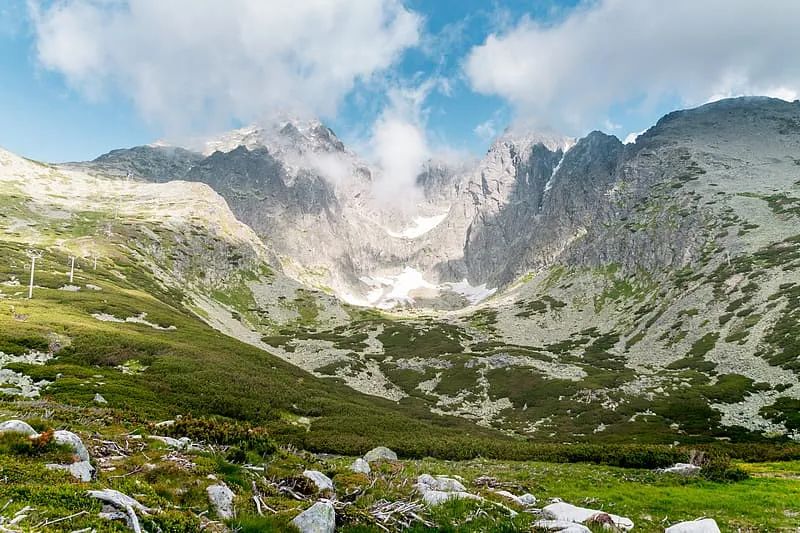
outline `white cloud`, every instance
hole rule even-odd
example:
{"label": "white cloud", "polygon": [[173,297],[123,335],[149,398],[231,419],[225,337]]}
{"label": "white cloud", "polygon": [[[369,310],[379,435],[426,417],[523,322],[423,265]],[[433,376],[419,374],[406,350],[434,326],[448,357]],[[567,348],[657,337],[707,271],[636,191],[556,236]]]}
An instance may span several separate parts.
{"label": "white cloud", "polygon": [[412,206],[420,192],[416,186],[416,181],[426,161],[431,157],[432,153],[426,133],[426,111],[423,105],[429,94],[441,84],[439,79],[431,78],[414,87],[394,88],[388,92],[389,102],[374,124],[369,148],[372,158],[379,167],[379,174],[374,183],[374,195],[380,201],[401,207]]}
{"label": "white cloud", "polygon": [[496,126],[495,125],[494,120],[490,119],[477,125],[473,130],[476,135],[480,138],[485,141],[491,140],[495,138],[497,134]]}
{"label": "white cloud", "polygon": [[43,67],[62,73],[70,85],[90,97],[102,97],[110,91],[118,91],[130,97],[144,116],[175,134],[228,124],[233,120],[252,122],[280,111],[333,115],[338,105],[358,80],[366,80],[392,65],[406,48],[416,45],[420,38],[421,17],[406,9],[399,0],[352,0],[345,2],[318,0],[228,0],[224,2],[200,2],[193,0],[61,0],[56,2],[29,1],[35,31],[37,55]]}
{"label": "white cloud", "polygon": [[611,107],[639,100],[647,107],[676,96],[687,104],[701,104],[714,95],[767,94],[793,99],[800,88],[800,57],[793,52],[800,49],[800,33],[796,30],[800,16],[800,3],[796,0],[770,0],[763,2],[720,0],[635,0],[598,0],[581,4],[569,15],[548,26],[526,18],[509,30],[490,35],[483,44],[472,49],[465,62],[465,71],[475,91],[505,97],[515,108],[518,117],[540,127],[554,126],[575,132],[602,125]]}
{"label": "white cloud", "polygon": [[642,131],[629,133],[625,138],[623,142],[625,144],[631,144],[635,143],[637,138],[644,133],[645,133],[646,129]]}

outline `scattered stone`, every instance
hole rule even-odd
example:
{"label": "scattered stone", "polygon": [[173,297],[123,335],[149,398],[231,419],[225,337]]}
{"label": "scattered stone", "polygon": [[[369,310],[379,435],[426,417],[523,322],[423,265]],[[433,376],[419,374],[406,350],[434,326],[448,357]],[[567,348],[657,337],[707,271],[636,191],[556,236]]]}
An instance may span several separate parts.
{"label": "scattered stone", "polygon": [[334,491],[333,481],[321,472],[313,470],[307,470],[303,472],[303,476],[313,482],[319,492]]}
{"label": "scattered stone", "polygon": [[434,477],[428,474],[423,474],[418,477],[416,485],[417,490],[421,494],[426,505],[431,506],[436,506],[453,499],[461,499],[482,500],[482,498],[467,492],[463,484],[452,478],[442,476]]}
{"label": "scattered stone", "polygon": [[234,517],[234,507],[233,503],[235,494],[224,484],[219,482],[219,484],[211,485],[206,489],[209,501],[217,516],[224,520],[230,519]]}
{"label": "scattered stone", "polygon": [[158,441],[163,443],[170,448],[178,450],[200,450],[200,447],[193,444],[188,437],[182,437],[178,439],[166,436],[150,435],[149,434],[148,439]]}
{"label": "scattered stone", "polygon": [[720,530],[715,520],[708,518],[703,518],[692,521],[682,522],[666,528],[665,533],[720,533]]}
{"label": "scattered stone", "polygon": [[302,533],[333,533],[335,530],[335,511],[333,505],[328,502],[317,502],[308,509],[304,511],[292,520],[292,524]]}
{"label": "scattered stone", "polygon": [[576,506],[563,502],[557,502],[544,507],[542,511],[545,517],[552,520],[570,522],[583,524],[590,523],[601,523],[610,525],[624,531],[628,531],[634,527],[633,522],[628,518],[608,513],[602,511],[589,509]]}
{"label": "scattered stone", "polygon": [[670,467],[656,470],[662,473],[672,473],[687,476],[693,475],[699,472],[702,468],[699,466],[689,463],[677,463]]}
{"label": "scattered stone", "polygon": [[10,420],[0,423],[0,433],[9,432],[17,433],[21,433],[28,436],[34,436],[38,434],[30,425],[23,421],[17,420]]}
{"label": "scattered stone", "polygon": [[366,475],[370,475],[371,469],[369,463],[362,458],[357,458],[350,467],[350,470],[357,473],[361,473]]}
{"label": "scattered stone", "polygon": [[106,399],[100,394],[96,393],[93,400],[95,403],[102,404],[106,404],[108,403]]}
{"label": "scattered stone", "polygon": [[561,520],[540,520],[534,523],[534,528],[538,529],[542,529],[550,531],[555,531],[561,533],[591,533],[591,530],[586,526],[572,522]]}
{"label": "scattered stone", "polygon": [[417,484],[417,489],[422,493],[432,490],[446,492],[466,492],[466,489],[462,483],[452,478],[441,476],[434,477],[428,474],[423,474],[418,477]]}
{"label": "scattered stone", "polygon": [[365,454],[363,458],[367,463],[371,463],[379,461],[397,461],[398,458],[395,452],[386,447],[380,446],[371,450]]}

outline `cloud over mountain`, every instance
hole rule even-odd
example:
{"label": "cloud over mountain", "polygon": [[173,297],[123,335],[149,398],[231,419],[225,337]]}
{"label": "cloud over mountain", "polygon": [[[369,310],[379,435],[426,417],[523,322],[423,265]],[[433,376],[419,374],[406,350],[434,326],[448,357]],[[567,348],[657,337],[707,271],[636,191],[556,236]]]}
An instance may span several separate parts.
{"label": "cloud over mountain", "polygon": [[768,0],[764,2],[746,2],[723,0],[677,0],[669,2],[658,0],[600,0],[584,3],[560,20],[542,23],[525,16],[518,24],[503,32],[491,34],[482,45],[473,48],[465,61],[465,70],[473,88],[481,93],[499,95],[514,104],[519,119],[534,122],[538,125],[574,129],[602,126],[611,107],[635,101],[646,107],[666,98],[677,98],[685,104],[694,104],[727,96],[761,93],[793,100],[800,91],[800,60],[792,51],[800,49],[800,35],[795,24],[800,18],[800,3],[795,0]]}
{"label": "cloud over mountain", "polygon": [[62,73],[72,87],[95,99],[115,91],[131,98],[144,117],[170,131],[191,131],[236,120],[250,122],[280,111],[333,115],[342,99],[359,80],[365,80],[393,64],[404,50],[419,43],[421,17],[405,8],[399,0],[355,0],[348,2],[269,0],[231,0],[224,2],[197,2],[193,0],[131,0],[110,2],[102,0],[64,0],[52,3],[32,1],[30,9],[35,30],[37,58],[45,68]]}

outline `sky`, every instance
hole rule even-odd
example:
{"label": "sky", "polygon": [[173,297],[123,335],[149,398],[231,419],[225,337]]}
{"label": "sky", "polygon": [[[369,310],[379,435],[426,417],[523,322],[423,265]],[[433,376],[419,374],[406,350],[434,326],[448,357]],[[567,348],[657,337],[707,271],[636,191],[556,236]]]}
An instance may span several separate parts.
{"label": "sky", "polygon": [[91,159],[114,148],[146,144],[163,138],[177,143],[241,126],[268,122],[280,116],[321,117],[345,142],[391,174],[410,175],[428,158],[478,157],[505,129],[581,136],[596,128],[624,139],[646,129],[667,112],[731,96],[757,94],[795,100],[800,92],[800,35],[795,26],[800,17],[800,0],[789,0],[513,0],[1,0],[0,5],[0,147],[34,159],[56,162]]}

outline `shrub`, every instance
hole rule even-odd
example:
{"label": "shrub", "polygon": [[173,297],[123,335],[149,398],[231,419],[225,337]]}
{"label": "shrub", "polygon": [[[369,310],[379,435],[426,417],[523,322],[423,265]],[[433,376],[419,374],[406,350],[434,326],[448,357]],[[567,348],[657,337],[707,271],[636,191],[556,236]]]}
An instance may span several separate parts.
{"label": "shrub", "polygon": [[185,417],[176,421],[173,425],[162,428],[150,428],[153,430],[157,429],[168,436],[177,437],[187,437],[193,440],[215,444],[233,446],[237,447],[242,451],[251,451],[263,456],[271,454],[276,450],[277,446],[263,427],[256,427],[244,422],[228,421],[209,418],[201,418]]}

